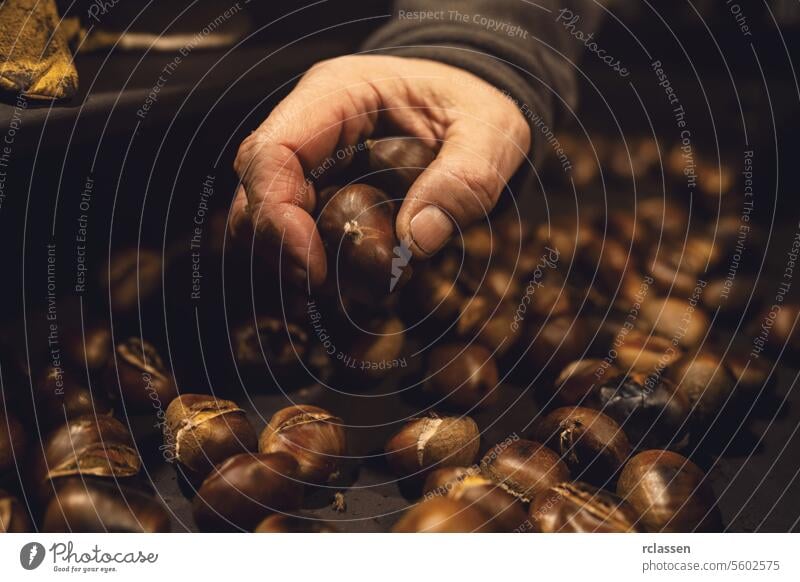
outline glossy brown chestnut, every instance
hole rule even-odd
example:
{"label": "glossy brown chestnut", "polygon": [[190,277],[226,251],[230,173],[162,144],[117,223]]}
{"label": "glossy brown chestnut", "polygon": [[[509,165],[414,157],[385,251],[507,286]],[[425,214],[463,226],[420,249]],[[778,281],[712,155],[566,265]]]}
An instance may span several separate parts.
{"label": "glossy brown chestnut", "polygon": [[106,395],[99,391],[92,392],[88,387],[78,380],[78,375],[71,369],[66,369],[47,366],[41,372],[36,381],[35,405],[37,419],[44,427],[53,427],[72,419],[84,416],[107,416],[112,414],[112,407]]}
{"label": "glossy brown chestnut", "polygon": [[266,517],[275,512],[298,509],[302,501],[303,487],[297,476],[298,465],[294,458],[286,453],[243,453],[231,457],[216,467],[204,481],[193,502],[193,514],[200,531],[213,532],[242,530],[251,531]]}
{"label": "glossy brown chestnut", "polygon": [[0,533],[26,533],[32,531],[32,526],[28,512],[23,503],[17,498],[12,496],[4,490],[0,489]]}
{"label": "glossy brown chestnut", "polygon": [[53,496],[46,507],[42,523],[42,531],[52,533],[162,533],[171,531],[170,517],[166,508],[151,495],[134,486],[117,483],[110,479],[70,477],[57,482]]}
{"label": "glossy brown chestnut", "polygon": [[433,469],[442,467],[471,465],[477,457],[480,441],[480,435],[476,423],[469,417],[442,417],[432,414],[425,417],[410,420],[388,440],[385,449],[388,464],[395,474],[402,476],[421,476]]}
{"label": "glossy brown chestnut", "polygon": [[574,478],[587,481],[602,486],[612,480],[628,458],[631,451],[631,447],[627,437],[616,421],[599,411],[583,407],[562,407],[546,415],[537,425],[534,431],[535,437],[558,452],[569,468]]}
{"label": "glossy brown chestnut", "polygon": [[605,381],[610,377],[616,377],[619,373],[617,367],[606,360],[590,359],[577,360],[567,365],[555,380],[553,392],[542,395],[541,399],[546,406],[566,406],[581,405],[591,399],[595,386]]}
{"label": "glossy brown chestnut", "polygon": [[135,412],[152,412],[166,408],[177,395],[177,389],[171,373],[165,365],[158,351],[152,344],[137,337],[132,337],[117,344],[115,363],[109,369],[109,386],[118,386],[125,408]]}
{"label": "glossy brown chestnut", "polygon": [[526,513],[522,503],[491,480],[481,475],[478,469],[461,467],[456,468],[450,467],[436,470],[429,475],[423,488],[424,499],[439,496],[446,496],[453,499],[465,502],[481,510],[489,521],[490,528],[497,531],[510,532],[520,528],[526,519]]}
{"label": "glossy brown chestnut", "polygon": [[677,391],[685,396],[691,407],[692,415],[699,420],[713,418],[731,397],[735,386],[735,379],[732,373],[719,356],[710,350],[705,349],[688,354],[671,368],[669,372],[669,377],[677,386]]}
{"label": "glossy brown chestnut", "polygon": [[310,516],[280,514],[282,513],[276,513],[263,519],[255,529],[255,533],[338,533],[338,529],[329,523]]}
{"label": "glossy brown chestnut", "polygon": [[[368,301],[383,297],[400,288],[411,277],[411,268],[408,262],[411,257],[411,249],[401,247],[394,231],[394,219],[395,205],[384,192],[365,184],[351,184],[339,190],[320,201],[322,205],[318,220],[318,229],[329,252],[329,276],[335,278],[337,287],[346,295],[358,296]],[[401,269],[397,267],[396,257],[404,257],[405,264]]]}
{"label": "glossy brown chestnut", "polygon": [[7,471],[11,471],[16,467],[21,466],[25,457],[27,441],[24,429],[20,421],[16,417],[0,408],[0,476],[4,475]]}
{"label": "glossy brown chestnut", "polygon": [[142,465],[130,432],[121,422],[110,416],[99,416],[95,417],[83,417],[71,420],[50,434],[46,439],[43,447],[35,447],[35,459],[32,465],[31,478],[41,499],[47,498],[61,479],[74,476],[108,478],[116,483],[137,475]]}
{"label": "glossy brown chestnut", "polygon": [[643,527],[652,532],[699,532],[718,531],[721,527],[720,518],[713,494],[702,470],[686,458],[674,452],[659,450],[650,450],[639,453],[627,463],[620,476],[617,486],[617,494],[628,502],[637,514]]}
{"label": "glossy brown chestnut", "polygon": [[468,409],[475,407],[487,407],[496,403],[499,395],[499,375],[496,363],[490,351],[485,347],[475,344],[454,343],[434,347],[430,352],[424,390],[438,402],[442,401],[455,408]]}
{"label": "glossy brown chestnut", "polygon": [[292,455],[298,463],[298,478],[302,481],[315,484],[324,484],[335,478],[338,474],[342,458],[347,453],[346,434],[342,420],[324,409],[309,405],[298,405],[285,408],[275,413],[259,437],[259,452],[264,453],[284,452]]}
{"label": "glossy brown chestnut", "polygon": [[416,505],[405,513],[396,524],[392,531],[396,533],[483,533],[492,531],[490,521],[481,510],[465,501],[458,500],[447,497],[432,497]]}
{"label": "glossy brown chestnut", "polygon": [[553,450],[538,442],[520,439],[504,441],[488,451],[481,461],[481,472],[509,493],[525,502],[529,501],[538,493],[557,483],[567,480],[570,475],[568,467]]}
{"label": "glossy brown chestnut", "polygon": [[614,494],[583,482],[565,483],[559,484],[539,493],[531,503],[529,513],[533,531],[545,533],[625,533],[642,531],[638,524],[638,515],[629,504]]}
{"label": "glossy brown chestnut", "polygon": [[307,331],[298,324],[270,315],[261,315],[254,321],[249,321],[233,329],[231,335],[237,365],[244,374],[268,382],[271,375],[280,383],[293,380],[302,376],[303,362],[307,359],[309,351],[309,337]]}
{"label": "glossy brown chestnut", "polygon": [[410,137],[389,137],[385,138],[365,141],[368,152],[368,162],[371,170],[378,173],[377,179],[399,195],[404,196],[407,191],[416,179],[436,157],[436,152],[421,139]]}
{"label": "glossy brown chestnut", "polygon": [[180,466],[191,481],[198,481],[210,472],[215,465],[236,454],[257,450],[257,436],[244,411],[231,401],[216,399],[209,395],[193,394],[184,394],[173,400],[167,409],[164,430],[164,442],[167,452]]}

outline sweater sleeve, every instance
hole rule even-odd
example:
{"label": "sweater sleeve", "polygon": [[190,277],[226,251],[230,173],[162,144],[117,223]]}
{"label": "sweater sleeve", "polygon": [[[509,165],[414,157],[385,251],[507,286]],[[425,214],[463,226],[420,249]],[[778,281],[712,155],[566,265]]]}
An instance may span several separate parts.
{"label": "sweater sleeve", "polygon": [[535,147],[536,128],[551,128],[563,104],[574,107],[577,100],[575,66],[584,44],[571,36],[565,22],[580,23],[583,30],[594,31],[600,20],[602,8],[596,0],[533,0],[395,0],[392,20],[366,39],[364,51],[432,59],[459,67],[478,75],[515,99],[532,128],[535,157],[540,158],[545,149]]}

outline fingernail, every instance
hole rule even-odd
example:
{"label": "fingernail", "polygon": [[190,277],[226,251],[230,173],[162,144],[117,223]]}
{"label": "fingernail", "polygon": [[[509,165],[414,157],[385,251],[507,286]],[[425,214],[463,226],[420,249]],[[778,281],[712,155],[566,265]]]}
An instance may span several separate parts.
{"label": "fingernail", "polygon": [[426,254],[431,255],[438,251],[447,241],[452,235],[454,228],[453,222],[441,209],[432,205],[424,208],[410,221],[410,233],[414,243]]}

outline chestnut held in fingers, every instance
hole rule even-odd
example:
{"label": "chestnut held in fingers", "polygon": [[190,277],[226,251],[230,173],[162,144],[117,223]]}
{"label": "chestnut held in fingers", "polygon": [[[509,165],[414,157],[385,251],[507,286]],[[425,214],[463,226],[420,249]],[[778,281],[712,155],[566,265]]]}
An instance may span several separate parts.
{"label": "chestnut held in fingers", "polygon": [[12,496],[4,490],[0,490],[0,533],[27,533],[32,531],[32,526],[28,512],[23,503],[17,498]]}
{"label": "chestnut held in fingers", "polygon": [[529,501],[539,492],[557,483],[569,479],[569,469],[556,453],[539,442],[520,439],[501,442],[487,453],[481,461],[481,472],[511,494],[525,502]]}
{"label": "chestnut held in fingers", "polygon": [[544,533],[616,533],[639,532],[638,515],[629,504],[614,494],[582,482],[569,483],[565,482],[554,486],[538,494],[531,504],[529,512],[533,530]]}
{"label": "chestnut held in fingers", "polygon": [[338,533],[338,529],[329,523],[310,516],[296,515],[290,515],[277,513],[267,517],[259,523],[255,529],[255,533]]}
{"label": "chestnut held in fingers", "polygon": [[118,383],[124,406],[134,411],[155,411],[167,407],[177,395],[177,389],[170,372],[166,367],[156,348],[151,344],[136,337],[131,337],[117,345],[115,365],[110,367],[109,385],[114,386]]}
{"label": "chestnut held in fingers", "polygon": [[164,440],[169,455],[178,462],[189,478],[194,481],[202,479],[218,463],[238,453],[253,451],[257,450],[257,436],[243,410],[232,401],[216,399],[210,395],[192,394],[185,394],[173,400],[167,409],[164,431]]}
{"label": "chestnut held in fingers", "polygon": [[430,354],[428,362],[427,380],[424,385],[424,390],[435,399],[442,400],[455,408],[468,409],[474,407],[487,407],[497,402],[499,391],[499,375],[496,363],[490,351],[484,347],[476,344],[453,343],[434,347]]}
{"label": "chestnut held in fingers", "polygon": [[480,434],[476,423],[469,417],[442,417],[432,414],[425,417],[412,419],[387,441],[385,448],[388,464],[395,474],[402,476],[420,475],[434,468],[452,466],[462,466],[472,464],[477,456],[480,442]]}
{"label": "chestnut held in fingers", "polygon": [[389,137],[375,140],[368,139],[364,142],[368,150],[368,162],[371,170],[378,172],[376,179],[400,196],[404,196],[412,184],[436,157],[436,152],[420,139],[411,137]]}
{"label": "chestnut held in fingers", "polygon": [[431,473],[425,483],[423,490],[426,499],[436,496],[446,496],[453,499],[465,502],[480,509],[487,518],[492,530],[510,532],[522,526],[526,519],[526,513],[521,502],[488,478],[481,475],[479,471],[473,468],[459,468],[442,468]]}
{"label": "chestnut held in fingers", "polygon": [[700,419],[713,418],[731,397],[735,386],[735,379],[727,366],[718,355],[709,350],[701,350],[687,355],[673,366],[668,373],[670,378],[677,386],[677,391],[685,397],[691,406],[692,415]]}
{"label": "chestnut held in fingers", "polygon": [[462,500],[458,500],[447,497],[432,497],[416,505],[405,513],[391,530],[395,533],[459,533],[488,532],[492,531],[490,519],[479,509],[474,505]]}
{"label": "chestnut held in fingers", "polygon": [[229,458],[215,468],[202,484],[193,502],[193,511],[196,522],[201,531],[212,532],[239,530],[252,531],[262,520],[273,512],[298,509],[302,501],[303,487],[297,477],[298,463],[292,456],[286,453],[242,453]]}
{"label": "chestnut held in fingers", "polygon": [[342,420],[324,409],[309,405],[297,405],[285,408],[275,413],[259,437],[259,452],[264,453],[285,452],[291,454],[298,463],[298,478],[303,481],[315,484],[326,483],[337,477],[342,456],[346,454],[346,436]]}
{"label": "chestnut held in fingers", "polygon": [[702,470],[686,458],[676,453],[662,450],[648,450],[638,454],[628,462],[620,475],[617,487],[617,494],[628,502],[637,513],[641,523],[649,532],[712,532],[721,530],[721,523],[714,496]]}
{"label": "chestnut held in fingers", "polygon": [[166,509],[155,497],[129,485],[123,485],[109,479],[71,477],[57,483],[54,495],[46,506],[42,524],[42,531],[52,533],[163,533],[170,531],[170,516]]}
{"label": "chestnut held in fingers", "polygon": [[[369,301],[385,296],[402,286],[411,277],[411,250],[397,240],[394,229],[394,217],[395,205],[384,192],[365,184],[351,184],[339,190],[320,201],[322,205],[318,220],[318,229],[330,255],[329,276],[334,276],[337,285],[345,292]],[[407,264],[398,268],[398,257]]]}
{"label": "chestnut held in fingers", "polygon": [[555,410],[543,418],[538,424],[534,432],[537,439],[550,446],[562,456],[574,478],[602,485],[612,480],[629,456],[631,448],[627,437],[617,422],[608,416],[596,410],[582,407],[564,407]]}
{"label": "chestnut held in fingers", "polygon": [[24,428],[20,421],[14,416],[0,408],[0,477],[8,471],[12,471],[17,466],[21,466],[25,457],[26,447],[27,441]]}

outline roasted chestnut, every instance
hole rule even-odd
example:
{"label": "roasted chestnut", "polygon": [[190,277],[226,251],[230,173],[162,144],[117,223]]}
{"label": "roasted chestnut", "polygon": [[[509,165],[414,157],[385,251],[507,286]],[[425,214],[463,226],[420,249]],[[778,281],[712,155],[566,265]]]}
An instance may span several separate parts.
{"label": "roasted chestnut", "polygon": [[639,532],[638,515],[629,504],[614,494],[582,482],[569,483],[565,481],[539,493],[531,503],[529,514],[533,531],[545,533],[616,533]]}
{"label": "roasted chestnut", "polygon": [[699,420],[713,418],[721,409],[732,395],[735,385],[735,379],[726,365],[718,355],[707,349],[703,349],[697,352],[689,354],[675,364],[669,371],[669,377],[677,386],[677,391],[685,396],[691,407],[692,415]]}
{"label": "roasted chestnut", "polygon": [[292,455],[298,463],[298,478],[305,482],[316,484],[326,483],[337,477],[342,458],[346,453],[346,433],[341,419],[321,408],[309,405],[297,405],[285,408],[275,413],[259,437],[259,452],[264,453],[286,452]]}
{"label": "roasted chestnut", "polygon": [[255,533],[337,533],[339,530],[330,523],[309,516],[281,514],[277,513],[267,517],[259,523],[255,529]]}
{"label": "roasted chestnut", "polygon": [[0,533],[25,533],[33,531],[29,515],[27,510],[18,498],[12,496],[4,490],[0,489]]}
{"label": "roasted chestnut", "polygon": [[436,152],[420,139],[412,137],[389,137],[380,139],[368,140],[364,142],[368,150],[368,162],[371,170],[380,173],[375,177],[399,196],[403,196],[418,177],[436,157]]}
{"label": "roasted chestnut", "polygon": [[345,295],[356,296],[367,302],[385,296],[400,288],[411,276],[410,258],[411,250],[397,240],[394,229],[395,205],[384,192],[365,184],[351,184],[321,199],[322,206],[318,219],[318,229],[328,250],[330,261],[329,276],[335,277],[336,285]]}
{"label": "roasted chestnut", "polygon": [[243,374],[261,382],[268,382],[271,376],[280,383],[291,382],[302,377],[303,365],[309,354],[309,336],[305,329],[293,322],[269,315],[258,316],[255,322],[249,321],[233,329],[231,335],[237,365]]}
{"label": "roasted chestnut", "polygon": [[41,499],[45,500],[63,478],[77,476],[86,477],[90,476],[108,478],[115,483],[137,475],[142,465],[130,432],[121,422],[109,416],[75,418],[48,435],[42,447],[36,447],[36,457],[32,467],[32,483],[36,488]]}
{"label": "roasted chestnut", "polygon": [[164,442],[167,453],[173,460],[177,461],[189,479],[195,481],[202,479],[214,466],[235,454],[257,450],[257,436],[243,410],[232,401],[220,400],[208,395],[194,394],[184,394],[173,400],[167,409],[164,430]]}
{"label": "roasted chestnut", "polygon": [[628,502],[637,514],[641,524],[650,532],[711,532],[720,530],[721,523],[714,496],[702,470],[686,458],[674,452],[659,450],[648,450],[638,454],[628,462],[620,475],[617,487],[617,494]]}
{"label": "roasted chestnut", "polygon": [[216,532],[242,530],[251,531],[266,517],[274,512],[298,509],[302,501],[303,487],[297,476],[298,464],[292,456],[286,453],[243,453],[231,457],[216,467],[204,481],[193,502],[193,513],[197,524],[201,531]]}
{"label": "roasted chestnut", "polygon": [[136,337],[131,337],[117,345],[115,364],[109,368],[109,386],[118,385],[123,403],[126,409],[139,412],[163,410],[177,395],[177,389],[171,373],[166,367],[156,348],[151,344]]}
{"label": "roasted chestnut", "polygon": [[423,488],[424,498],[431,498],[435,496],[446,496],[453,499],[463,501],[481,510],[489,521],[492,530],[510,532],[519,528],[526,521],[526,513],[521,502],[504,490],[494,482],[481,475],[477,469],[460,467],[456,468],[449,467],[436,470],[429,475]]}
{"label": "roasted chestnut", "polygon": [[395,525],[392,531],[396,533],[468,533],[479,532],[483,533],[492,531],[490,520],[478,507],[463,500],[458,500],[447,497],[432,497],[416,505],[406,512]]}
{"label": "roasted chestnut", "polygon": [[390,468],[399,476],[419,476],[433,469],[441,467],[471,465],[477,456],[480,442],[480,434],[476,423],[469,417],[442,417],[432,414],[426,417],[411,419],[396,433],[388,441],[385,447],[385,451]]}
{"label": "roasted chestnut", "polygon": [[555,484],[568,479],[570,475],[568,467],[555,452],[538,442],[521,439],[504,441],[488,451],[481,461],[481,472],[509,493],[525,502],[529,501],[538,493]]}
{"label": "roasted chestnut", "polygon": [[20,421],[14,416],[6,412],[0,407],[0,476],[20,465],[25,457],[27,438],[23,427]]}
{"label": "roasted chestnut", "polygon": [[46,507],[42,523],[42,531],[52,533],[160,533],[170,532],[170,516],[165,507],[152,496],[136,487],[121,484],[111,479],[102,479],[91,477],[69,477],[58,482],[55,487],[55,493]]}
{"label": "roasted chestnut", "polygon": [[631,451],[631,447],[627,437],[617,422],[608,416],[596,410],[582,407],[563,407],[553,411],[540,420],[534,431],[535,437],[558,452],[569,468],[574,478],[602,486],[612,480],[628,458]]}
{"label": "roasted chestnut", "polygon": [[476,344],[453,343],[434,347],[430,352],[424,390],[438,401],[443,401],[456,408],[465,409],[490,406],[496,402],[499,394],[499,375],[496,363],[490,351],[484,347]]}
{"label": "roasted chestnut", "polygon": [[71,419],[86,416],[107,416],[112,414],[112,407],[105,395],[99,391],[93,392],[85,385],[77,380],[77,374],[71,369],[67,370],[59,367],[47,366],[42,371],[36,381],[36,388],[34,396],[34,405],[38,421],[46,427],[52,427]]}

